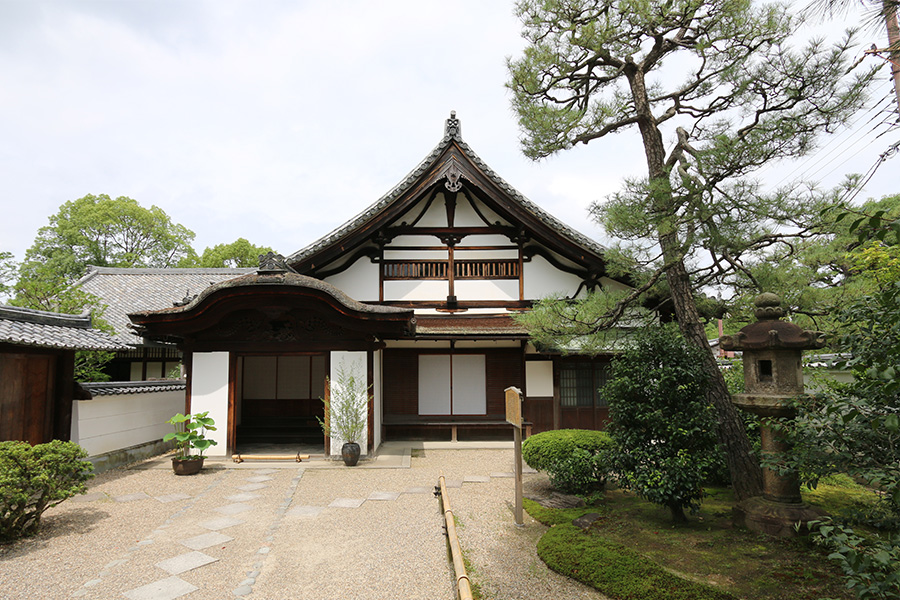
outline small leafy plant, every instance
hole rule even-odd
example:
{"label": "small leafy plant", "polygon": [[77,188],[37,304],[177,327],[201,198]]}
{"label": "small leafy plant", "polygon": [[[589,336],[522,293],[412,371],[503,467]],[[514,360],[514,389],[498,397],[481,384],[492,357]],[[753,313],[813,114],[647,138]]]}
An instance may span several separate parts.
{"label": "small leafy plant", "polygon": [[367,386],[365,376],[345,367],[343,362],[338,368],[336,383],[328,378],[325,385],[331,390],[331,398],[321,398],[325,406],[326,420],[317,419],[326,436],[337,438],[345,443],[357,443],[366,429],[371,386]]}
{"label": "small leafy plant", "polygon": [[75,495],[86,492],[86,483],[93,475],[93,465],[85,460],[87,452],[76,443],[55,440],[34,446],[22,441],[0,441],[0,540],[9,540],[33,533],[39,528],[41,516],[48,509]]}
{"label": "small leafy plant", "polygon": [[[216,431],[214,419],[208,416],[208,411],[194,415],[177,413],[166,422],[174,426],[175,431],[165,435],[163,441],[175,440],[176,452],[176,458],[182,460],[201,459],[205,451],[211,446],[217,445],[216,441],[205,437],[206,431]],[[199,454],[193,456],[190,452],[192,448],[198,450]]]}

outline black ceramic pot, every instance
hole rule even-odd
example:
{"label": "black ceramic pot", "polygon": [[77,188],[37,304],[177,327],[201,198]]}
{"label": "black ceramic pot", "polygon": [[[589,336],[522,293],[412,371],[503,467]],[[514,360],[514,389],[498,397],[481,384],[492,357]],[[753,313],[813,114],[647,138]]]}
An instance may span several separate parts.
{"label": "black ceramic pot", "polygon": [[355,466],[358,462],[361,451],[359,444],[355,442],[348,442],[343,444],[341,454],[343,460],[346,466]]}

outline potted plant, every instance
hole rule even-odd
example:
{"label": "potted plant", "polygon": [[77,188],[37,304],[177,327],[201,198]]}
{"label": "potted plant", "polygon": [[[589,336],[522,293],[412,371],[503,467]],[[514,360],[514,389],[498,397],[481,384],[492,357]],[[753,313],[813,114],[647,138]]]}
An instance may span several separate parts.
{"label": "potted plant", "polygon": [[[203,452],[211,446],[218,445],[216,441],[205,437],[206,431],[216,431],[214,419],[208,416],[208,411],[194,415],[178,413],[166,422],[174,426],[175,431],[164,436],[163,441],[175,440],[176,454],[172,459],[173,472],[177,475],[192,475],[197,473],[201,470],[204,460]],[[199,453],[195,455],[191,454],[191,448],[198,450]]]}
{"label": "potted plant", "polygon": [[337,381],[333,382],[330,378],[326,378],[326,386],[330,391],[330,398],[322,398],[325,408],[325,420],[318,419],[325,435],[343,441],[341,453],[342,458],[346,466],[356,466],[361,452],[358,442],[366,428],[371,386],[366,386],[366,379],[353,371],[347,369],[342,362],[337,371]]}

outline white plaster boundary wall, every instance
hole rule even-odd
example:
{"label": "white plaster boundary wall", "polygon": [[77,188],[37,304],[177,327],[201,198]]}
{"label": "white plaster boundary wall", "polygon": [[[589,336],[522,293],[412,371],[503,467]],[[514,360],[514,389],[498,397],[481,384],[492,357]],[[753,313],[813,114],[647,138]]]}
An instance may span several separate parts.
{"label": "white plaster boundary wall", "polygon": [[192,354],[191,391],[191,413],[195,414],[207,411],[214,420],[218,430],[207,433],[207,438],[215,440],[218,445],[212,446],[204,453],[208,456],[225,456],[227,451],[229,352],[197,352]]}
{"label": "white plaster boundary wall", "polygon": [[[330,356],[330,395],[332,410],[338,410],[336,402],[338,387],[338,370],[342,365],[346,372],[361,376],[364,381],[367,377],[367,351],[331,351]],[[336,437],[330,437],[330,456],[340,456],[344,441]],[[367,428],[364,428],[361,439],[355,441],[361,446],[361,456],[367,455]]]}
{"label": "white plaster boundary wall", "polygon": [[78,400],[73,403],[71,441],[80,445],[93,457],[159,441],[173,429],[166,421],[175,414],[185,410],[185,389],[169,390],[142,392],[103,395],[96,395],[92,400]]}

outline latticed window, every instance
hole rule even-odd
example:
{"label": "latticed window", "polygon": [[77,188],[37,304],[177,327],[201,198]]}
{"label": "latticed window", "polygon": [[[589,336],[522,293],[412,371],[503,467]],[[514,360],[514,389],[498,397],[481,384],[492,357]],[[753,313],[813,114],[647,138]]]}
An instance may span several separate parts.
{"label": "latticed window", "polygon": [[[454,261],[453,272],[455,279],[517,279],[519,275],[519,265],[516,259],[500,259],[498,260],[460,260]],[[383,261],[383,275],[385,280],[426,279],[448,279],[449,261],[431,260],[414,260],[410,261]]]}
{"label": "latticed window", "polygon": [[599,396],[599,390],[606,382],[608,378],[608,363],[590,361],[565,362],[560,369],[560,399],[562,407],[583,407],[587,408],[594,407],[601,407],[606,405]]}

